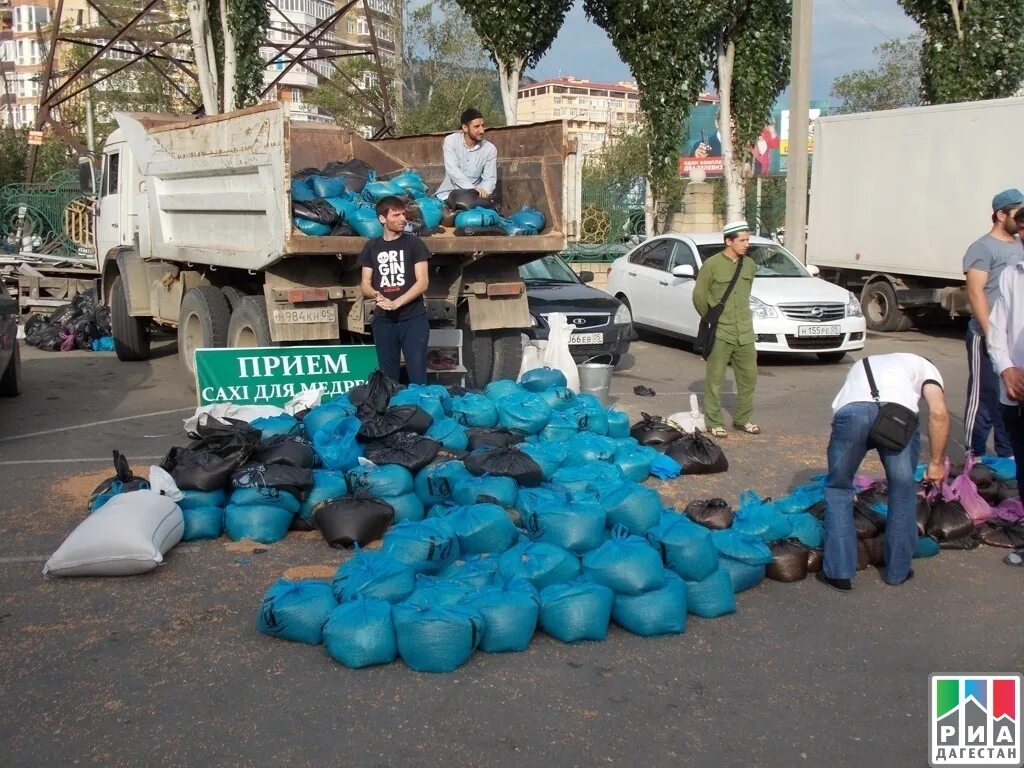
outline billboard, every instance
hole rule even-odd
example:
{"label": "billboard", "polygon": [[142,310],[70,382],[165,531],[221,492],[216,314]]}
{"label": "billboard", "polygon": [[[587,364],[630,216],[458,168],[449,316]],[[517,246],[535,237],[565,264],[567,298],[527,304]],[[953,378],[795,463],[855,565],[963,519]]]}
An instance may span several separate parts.
{"label": "billboard", "polygon": [[[708,178],[723,176],[723,164],[718,116],[718,104],[702,102],[690,112],[680,153],[679,174],[687,177],[694,168],[702,168]],[[752,166],[752,177],[785,176],[788,168],[789,140],[789,109],[780,109],[775,111],[769,124],[765,126],[754,146],[750,148],[747,160]],[[812,102],[808,115],[809,123],[827,113],[827,101]],[[808,136],[808,149],[813,155],[813,136]]]}

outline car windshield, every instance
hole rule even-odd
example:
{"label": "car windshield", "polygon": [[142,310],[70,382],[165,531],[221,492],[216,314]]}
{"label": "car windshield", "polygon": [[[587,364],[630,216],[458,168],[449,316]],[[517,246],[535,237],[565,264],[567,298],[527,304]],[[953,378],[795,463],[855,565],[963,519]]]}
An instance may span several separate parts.
{"label": "car windshield", "polygon": [[550,255],[520,266],[519,271],[521,279],[527,282],[579,283],[578,279],[575,274],[559,256]]}
{"label": "car windshield", "polygon": [[787,251],[778,245],[770,244],[751,244],[747,255],[752,258],[757,266],[756,277],[811,277],[806,269]]}

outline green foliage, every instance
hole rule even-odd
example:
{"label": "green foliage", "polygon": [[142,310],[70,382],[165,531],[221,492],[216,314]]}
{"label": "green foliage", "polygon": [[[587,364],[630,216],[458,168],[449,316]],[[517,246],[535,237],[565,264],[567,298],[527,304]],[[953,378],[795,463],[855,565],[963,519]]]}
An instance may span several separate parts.
{"label": "green foliage", "polygon": [[235,92],[236,107],[241,108],[254,105],[258,102],[263,86],[263,80],[266,63],[260,55],[259,48],[270,20],[267,5],[263,0],[228,0],[228,23],[235,36],[235,46],[237,61]]}
{"label": "green foliage", "polygon": [[901,40],[889,40],[875,47],[874,52],[879,60],[878,66],[872,69],[856,70],[836,78],[832,86],[831,97],[839,103],[830,110],[836,114],[844,114],[918,106],[921,102],[921,62],[920,55],[923,38],[920,34]]}
{"label": "green foliage", "polygon": [[1024,78],[1024,0],[900,0],[900,5],[921,27],[924,33],[921,56],[922,82],[925,101],[929,103],[945,103],[1000,98],[1015,94]]}
{"label": "green foliage", "polygon": [[497,65],[501,64],[511,70],[522,72],[524,68],[535,66],[551,46],[561,27],[566,14],[573,4],[573,0],[505,0],[501,3],[482,3],[477,0],[455,0],[458,5],[471,21],[473,28]]}
{"label": "green foliage", "polygon": [[[16,183],[23,183],[25,179],[28,151],[27,139],[29,128],[16,129],[5,125],[0,130],[0,186]],[[76,158],[66,144],[47,130],[42,145],[38,148],[34,178],[41,181],[62,170],[72,170],[76,168]]]}

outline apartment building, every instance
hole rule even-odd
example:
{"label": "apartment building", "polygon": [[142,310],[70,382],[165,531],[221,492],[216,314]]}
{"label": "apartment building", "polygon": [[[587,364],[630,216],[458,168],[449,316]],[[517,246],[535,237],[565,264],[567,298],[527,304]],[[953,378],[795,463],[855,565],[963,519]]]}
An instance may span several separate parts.
{"label": "apartment building", "polygon": [[529,123],[555,119],[566,121],[569,136],[577,139],[579,152],[585,154],[600,150],[608,136],[638,127],[641,121],[639,110],[639,93],[635,84],[627,82],[601,83],[573,77],[566,77],[525,84],[520,87],[517,98],[517,118],[519,123]]}

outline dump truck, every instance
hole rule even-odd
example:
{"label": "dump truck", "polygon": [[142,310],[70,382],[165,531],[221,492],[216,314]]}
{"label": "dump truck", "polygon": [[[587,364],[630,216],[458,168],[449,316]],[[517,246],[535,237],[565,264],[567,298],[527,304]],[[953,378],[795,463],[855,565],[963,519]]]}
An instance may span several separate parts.
{"label": "dump truck", "polygon": [[[117,113],[117,127],[103,146],[95,230],[103,296],[111,308],[115,350],[122,361],[146,360],[153,329],[177,329],[180,359],[192,371],[195,348],[367,342],[373,303],[362,296],[356,259],[366,241],[358,236],[308,236],[293,227],[291,192],[293,171],[359,158],[385,178],[404,169],[416,169],[432,190],[444,177],[440,134],[369,140],[342,126],[288,120],[287,107],[274,103],[207,118]],[[424,238],[433,255],[426,304],[432,328],[459,329],[467,383],[477,386],[518,373],[522,351],[522,330],[530,325],[525,289],[517,267],[548,254],[559,254],[578,229],[578,158],[561,121],[492,129],[486,136],[498,149],[498,181],[505,212],[530,204],[544,213],[547,223],[540,235],[516,237],[458,236],[451,230]]]}
{"label": "dump truck", "polygon": [[822,276],[859,295],[869,330],[900,331],[909,329],[915,320],[969,313],[962,262],[967,247],[990,229],[990,201],[997,191],[1022,185],[1012,158],[1012,149],[1024,129],[1024,97],[823,117],[815,122],[815,142],[810,194],[807,260],[820,268]]}

